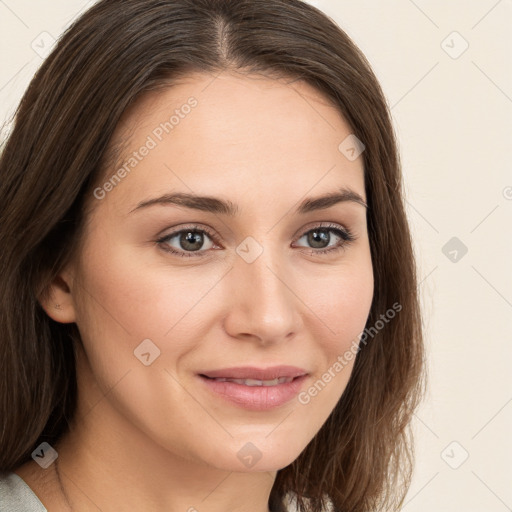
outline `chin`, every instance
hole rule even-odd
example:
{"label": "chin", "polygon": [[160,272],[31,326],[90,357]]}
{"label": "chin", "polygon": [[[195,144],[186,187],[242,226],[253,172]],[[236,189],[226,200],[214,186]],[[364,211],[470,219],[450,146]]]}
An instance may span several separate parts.
{"label": "chin", "polygon": [[[223,453],[214,453],[211,462],[214,466],[225,470],[239,472],[272,472],[280,470],[289,465],[297,459],[306,446],[306,444],[298,439],[294,439],[290,436],[280,437],[274,434],[268,435],[268,430],[259,436],[252,436],[239,439],[230,446],[223,449],[219,446]],[[274,435],[274,439],[269,439]]]}

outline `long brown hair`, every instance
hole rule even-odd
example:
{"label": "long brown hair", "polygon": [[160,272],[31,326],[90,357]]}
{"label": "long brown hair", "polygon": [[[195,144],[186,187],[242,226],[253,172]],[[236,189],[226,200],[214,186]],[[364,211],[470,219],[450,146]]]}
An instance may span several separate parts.
{"label": "long brown hair", "polygon": [[[71,340],[81,341],[75,324],[57,324],[47,316],[37,300],[78,248],[87,218],[86,201],[104,170],[111,139],[122,113],[146,91],[170,85],[180,75],[193,71],[216,73],[225,70],[244,70],[304,80],[331,99],[364,147],[363,158],[368,205],[367,220],[374,276],[374,295],[367,326],[372,337],[361,344],[347,388],[322,428],[294,462],[279,471],[268,502],[273,510],[284,510],[284,496],[293,492],[300,510],[318,512],[329,502],[336,511],[351,512],[395,509],[402,503],[411,481],[413,454],[410,420],[424,392],[425,368],[422,326],[413,249],[404,206],[399,155],[387,104],[377,80],[363,54],[334,22],[314,7],[297,0],[101,0],[68,29],[34,77],[17,110],[13,129],[2,150],[0,167],[0,470],[13,470],[29,459],[31,451],[42,441],[55,442],[66,431],[75,411],[77,393],[74,355]],[[384,313],[397,303],[401,312],[383,328],[375,328]]]}

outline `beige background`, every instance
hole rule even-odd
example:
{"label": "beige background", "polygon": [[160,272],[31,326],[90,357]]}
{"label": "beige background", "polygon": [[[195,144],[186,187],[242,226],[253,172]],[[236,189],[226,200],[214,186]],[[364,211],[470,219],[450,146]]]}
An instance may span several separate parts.
{"label": "beige background", "polygon": [[[354,40],[369,58],[389,100],[400,142],[407,193],[408,212],[415,239],[425,316],[430,372],[429,396],[416,415],[414,426],[417,436],[417,468],[403,511],[412,512],[501,512],[512,509],[512,382],[510,368],[512,357],[512,143],[512,0],[465,1],[419,0],[361,1],[321,0],[310,2],[328,13]],[[0,123],[9,117],[52,41],[88,3],[76,0],[0,0]]]}

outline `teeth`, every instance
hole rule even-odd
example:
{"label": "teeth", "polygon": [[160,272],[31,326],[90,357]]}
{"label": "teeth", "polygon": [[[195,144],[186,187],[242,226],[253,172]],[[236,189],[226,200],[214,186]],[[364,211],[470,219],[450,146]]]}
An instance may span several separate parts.
{"label": "teeth", "polygon": [[284,383],[293,381],[293,377],[283,377],[270,380],[245,379],[218,378],[213,379],[220,382],[226,382],[224,381],[232,382],[243,385],[252,386],[273,386]]}

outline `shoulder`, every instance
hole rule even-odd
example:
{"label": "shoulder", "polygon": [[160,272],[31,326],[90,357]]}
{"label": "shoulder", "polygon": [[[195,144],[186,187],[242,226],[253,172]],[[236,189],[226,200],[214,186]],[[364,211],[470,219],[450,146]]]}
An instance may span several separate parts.
{"label": "shoulder", "polygon": [[13,472],[0,472],[0,512],[47,512],[47,510],[31,489],[20,476]]}

